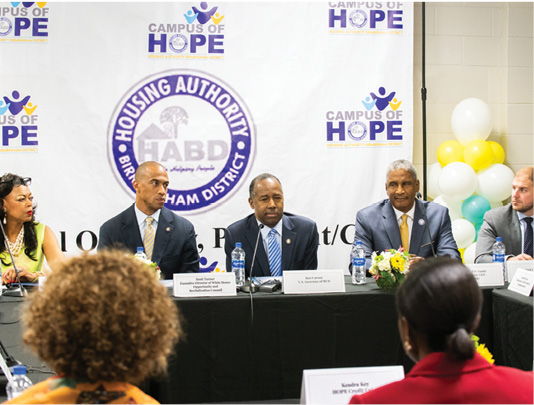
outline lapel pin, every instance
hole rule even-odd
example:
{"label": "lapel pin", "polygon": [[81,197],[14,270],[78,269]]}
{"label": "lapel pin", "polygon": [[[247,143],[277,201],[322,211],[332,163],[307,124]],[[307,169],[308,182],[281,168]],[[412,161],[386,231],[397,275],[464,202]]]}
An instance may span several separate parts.
{"label": "lapel pin", "polygon": [[425,220],[423,219],[419,219],[418,223],[420,224],[418,225],[422,225],[421,226],[425,224]]}
{"label": "lapel pin", "polygon": [[286,239],[286,244],[291,244],[291,239],[287,238],[289,239]]}
{"label": "lapel pin", "polygon": [[165,232],[170,232],[171,230],[170,226],[169,228],[168,226],[165,230],[167,231]]}

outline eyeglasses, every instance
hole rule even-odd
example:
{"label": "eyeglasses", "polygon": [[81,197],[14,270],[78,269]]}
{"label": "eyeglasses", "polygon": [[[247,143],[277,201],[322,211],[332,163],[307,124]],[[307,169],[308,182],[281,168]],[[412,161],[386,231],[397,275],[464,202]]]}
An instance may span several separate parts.
{"label": "eyeglasses", "polygon": [[29,177],[26,177],[22,178],[18,178],[0,181],[0,184],[8,184],[11,188],[17,186],[22,185],[27,186],[31,185],[31,178]]}

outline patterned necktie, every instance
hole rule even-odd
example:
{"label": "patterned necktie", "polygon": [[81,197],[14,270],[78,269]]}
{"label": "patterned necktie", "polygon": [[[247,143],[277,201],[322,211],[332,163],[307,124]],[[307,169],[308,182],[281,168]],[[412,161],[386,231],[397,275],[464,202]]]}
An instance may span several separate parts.
{"label": "patterned necktie", "polygon": [[281,251],[280,246],[276,238],[277,232],[275,229],[271,229],[268,235],[268,257],[271,275],[274,276],[281,276]]}
{"label": "patterned necktie", "polygon": [[522,220],[524,220],[526,225],[524,235],[524,244],[523,253],[527,254],[528,255],[533,256],[533,233],[532,224],[533,218],[529,217],[526,217]]}
{"label": "patterned necktie", "polygon": [[145,253],[148,259],[148,260],[152,260],[152,256],[154,244],[155,236],[155,230],[153,224],[154,218],[150,217],[145,218],[146,226],[144,235],[143,240],[143,244],[145,249]]}
{"label": "patterned necktie", "polygon": [[409,252],[409,230],[408,226],[407,221],[408,216],[405,214],[403,215],[402,216],[402,222],[400,225],[400,232],[402,244],[403,247],[405,252]]}

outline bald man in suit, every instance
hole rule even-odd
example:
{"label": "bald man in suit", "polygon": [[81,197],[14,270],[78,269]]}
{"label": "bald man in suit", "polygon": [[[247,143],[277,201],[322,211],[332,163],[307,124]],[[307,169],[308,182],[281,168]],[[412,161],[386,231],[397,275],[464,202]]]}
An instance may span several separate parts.
{"label": "bald man in suit", "polygon": [[[136,194],[136,199],[135,203],[119,214],[104,223],[100,228],[98,250],[108,247],[124,248],[132,253],[136,252],[137,247],[144,247],[149,259],[160,267],[162,277],[166,279],[172,279],[174,273],[199,272],[199,258],[194,227],[188,220],[175,214],[164,206],[169,180],[165,168],[157,162],[144,162],[137,168],[133,184]],[[155,237],[153,241],[153,251],[149,252],[143,241],[147,226],[148,217],[152,218],[151,223],[155,230]]]}

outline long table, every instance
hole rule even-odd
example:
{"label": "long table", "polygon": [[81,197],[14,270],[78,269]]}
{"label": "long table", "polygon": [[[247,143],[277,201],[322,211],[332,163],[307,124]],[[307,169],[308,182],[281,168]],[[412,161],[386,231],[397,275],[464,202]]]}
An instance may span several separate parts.
{"label": "long table", "polygon": [[[279,293],[255,293],[251,299],[248,294],[240,293],[235,297],[209,298],[172,298],[185,318],[186,339],[178,344],[176,355],[170,359],[167,376],[150,379],[140,387],[162,403],[178,403],[270,401],[299,398],[303,369],[368,366],[403,365],[406,374],[414,365],[403,352],[397,329],[397,316],[394,304],[394,291],[378,290],[374,281],[369,278],[366,285],[354,287],[346,277],[346,293],[297,295],[286,295]],[[494,354],[498,364],[519,367],[512,359],[502,357],[496,345],[510,347],[506,342],[522,339],[517,357],[529,357],[532,368],[532,323],[521,329],[520,336],[515,336],[516,327],[509,328],[505,337],[494,332],[494,319],[500,319],[501,306],[493,306],[495,298],[500,299],[500,290],[483,289],[484,303],[481,323],[476,333]],[[17,313],[21,299],[0,297],[0,337],[11,355],[28,364],[41,365],[34,355],[23,349]],[[30,376],[34,382],[48,377],[40,374]],[[532,307],[532,298],[525,298],[523,305]],[[507,292],[512,299],[518,294]]]}
{"label": "long table", "polygon": [[[274,400],[300,397],[302,370],[322,368],[397,365],[403,365],[406,374],[414,365],[403,352],[397,329],[397,316],[394,303],[395,291],[379,290],[373,279],[368,278],[366,286],[353,286],[347,276],[346,293],[298,295],[284,295],[280,293],[256,293],[251,300],[249,295],[240,292],[237,297],[223,298],[182,298],[174,300],[186,319],[187,341],[179,343],[176,357],[169,362],[169,378],[151,381],[146,387],[147,391],[162,403],[187,403]],[[491,348],[492,340],[491,289],[486,289],[482,320],[477,334]]]}

